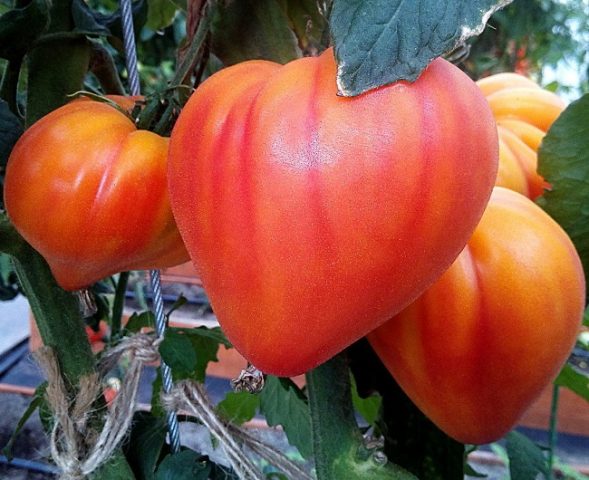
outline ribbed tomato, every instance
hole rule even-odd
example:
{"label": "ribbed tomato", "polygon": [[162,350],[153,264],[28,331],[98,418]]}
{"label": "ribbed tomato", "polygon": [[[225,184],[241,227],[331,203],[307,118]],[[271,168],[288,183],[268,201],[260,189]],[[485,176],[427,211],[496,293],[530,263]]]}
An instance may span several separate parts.
{"label": "ribbed tomato", "polygon": [[44,256],[59,284],[65,289],[72,290],[84,287],[104,277],[123,270],[157,268],[175,265],[187,260],[188,256],[174,222],[167,193],[166,172],[168,140],[148,131],[139,131],[128,117],[109,105],[93,101],[76,101],[55,110],[31,126],[18,141],[9,158],[4,185],[5,206],[11,221],[27,241]]}
{"label": "ribbed tomato", "polygon": [[445,60],[435,60],[414,84],[399,82],[350,99],[336,96],[336,67],[331,49],[318,57],[298,59],[284,66],[264,61],[249,61],[223,70],[209,78],[196,90],[183,110],[172,133],[169,157],[169,185],[173,211],[182,235],[224,331],[237,349],[260,370],[279,375],[295,375],[317,366],[390,317],[414,299],[448,267],[466,243],[484,209],[496,175],[498,150],[496,128],[489,107],[475,83]]}
{"label": "ribbed tomato", "polygon": [[499,168],[496,185],[512,189],[532,199],[542,195],[544,189],[549,187],[542,177],[537,172],[537,152],[544,135],[566,106],[556,94],[542,89],[530,79],[514,73],[501,73],[481,79],[476,83],[487,98],[497,122],[500,146],[499,150],[500,154]]}
{"label": "ribbed tomato", "polygon": [[572,243],[560,226],[530,200],[512,190],[496,187],[480,223],[466,247],[451,268],[420,298],[384,325],[369,334],[368,339],[383,362],[407,394],[428,417],[449,435],[462,442],[479,444],[496,440],[510,430],[524,412],[556,375],[570,353],[579,330],[584,308],[585,282],[581,263]]}

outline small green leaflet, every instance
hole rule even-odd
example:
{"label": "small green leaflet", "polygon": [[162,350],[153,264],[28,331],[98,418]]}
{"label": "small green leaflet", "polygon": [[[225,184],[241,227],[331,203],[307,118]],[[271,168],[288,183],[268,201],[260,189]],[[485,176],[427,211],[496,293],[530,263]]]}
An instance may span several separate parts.
{"label": "small green leaflet", "polygon": [[6,456],[9,461],[13,458],[12,451],[13,445],[25,424],[34,412],[45,403],[45,395],[47,383],[43,382],[36,390],[33,398],[17,424],[14,431],[5,445],[2,445],[1,453]]}
{"label": "small green leaflet", "polygon": [[548,467],[542,450],[533,442],[523,435],[515,431],[511,431],[506,437],[506,449],[509,460],[509,468],[511,480],[535,480],[540,472],[548,479]]}
{"label": "small green leaflet", "polygon": [[134,416],[130,435],[124,446],[125,455],[129,464],[138,477],[145,480],[154,480],[154,476],[158,460],[165,444],[166,434],[166,425],[165,420],[161,417],[156,417],[147,412],[136,412]]}
{"label": "small green leaflet", "polygon": [[89,476],[90,480],[135,480],[136,478],[131,468],[127,462],[125,457],[120,450],[116,450],[114,454],[110,458],[110,459]]}
{"label": "small green leaflet", "polygon": [[538,171],[553,187],[536,201],[548,214],[558,222],[571,238],[580,256],[585,272],[589,273],[589,93],[569,105],[554,123],[543,140],[539,150],[538,163]]}
{"label": "small green leaflet", "polygon": [[338,91],[345,96],[355,96],[374,88],[401,80],[414,81],[433,59],[453,49],[469,38],[482,32],[489,17],[497,10],[508,4],[513,0],[450,0],[442,1],[420,0],[334,0],[330,17],[330,26],[338,66],[337,79]]}
{"label": "small green leaflet", "polygon": [[303,457],[310,458],[313,453],[311,438],[311,420],[309,407],[304,396],[300,390],[291,380],[268,375],[265,386],[260,395],[260,409],[270,426],[282,425],[290,444],[297,448]]}
{"label": "small green leaflet", "polygon": [[160,30],[172,24],[176,14],[178,7],[175,3],[169,0],[148,0],[148,13],[146,26],[155,31]]}
{"label": "small green leaflet", "polygon": [[566,364],[555,381],[555,384],[569,389],[589,402],[589,376],[577,370],[569,364]]}
{"label": "small green leaflet", "polygon": [[217,406],[218,413],[227,421],[240,425],[247,421],[251,420],[255,415],[260,403],[260,396],[246,392],[228,392],[225,397]]}
{"label": "small green leaflet", "polygon": [[220,343],[230,348],[230,344],[219,327],[213,328],[200,327],[192,329],[169,328],[159,350],[162,358],[172,369],[174,380],[187,379],[193,379],[204,383],[206,368],[210,361],[217,361],[217,353]]}
{"label": "small green leaflet", "polygon": [[382,396],[374,394],[364,398],[358,395],[355,379],[351,374],[351,381],[352,401],[355,409],[364,419],[368,424],[374,426],[376,423],[382,402]]}

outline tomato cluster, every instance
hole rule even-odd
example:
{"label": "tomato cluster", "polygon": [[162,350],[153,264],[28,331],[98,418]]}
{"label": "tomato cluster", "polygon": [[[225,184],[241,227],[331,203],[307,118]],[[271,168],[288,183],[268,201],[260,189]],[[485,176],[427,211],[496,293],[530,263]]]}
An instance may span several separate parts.
{"label": "tomato cluster", "polygon": [[[558,225],[522,194],[535,199],[547,184],[536,172],[536,152],[543,135],[564,107],[561,101],[525,78],[506,73],[475,83],[447,61],[436,59],[415,83],[398,82],[349,99],[337,96],[333,52],[328,50],[318,57],[300,59],[283,66],[265,61],[244,62],[214,74],[195,91],[180,116],[169,141],[148,131],[138,131],[127,115],[109,105],[90,101],[73,102],[40,119],[20,138],[9,159],[5,182],[5,205],[18,231],[46,258],[58,282],[66,289],[78,289],[121,270],[167,267],[192,258],[222,326],[234,346],[259,369],[279,375],[295,375],[314,368],[366,334],[387,368],[418,406],[444,430],[461,441],[479,443],[494,439],[506,432],[560,368],[574,343],[583,309],[585,283],[580,261],[570,240]],[[118,99],[128,109],[133,102]]]}

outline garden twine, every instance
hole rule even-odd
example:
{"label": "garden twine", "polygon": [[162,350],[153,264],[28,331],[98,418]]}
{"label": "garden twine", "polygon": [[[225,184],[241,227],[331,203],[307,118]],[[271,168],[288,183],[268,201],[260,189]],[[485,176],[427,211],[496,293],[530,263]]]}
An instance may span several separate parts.
{"label": "garden twine", "polygon": [[[51,348],[43,347],[35,353],[36,360],[46,373],[48,384],[45,395],[54,417],[54,422],[50,438],[50,449],[53,460],[62,471],[62,480],[75,480],[83,478],[96,470],[110,458],[125,436],[132,420],[140,377],[143,364],[159,360],[158,347],[162,340],[142,333],[124,339],[116,346],[108,351],[98,364],[98,372],[82,377],[76,397],[72,400],[63,380],[55,353]],[[129,368],[119,391],[104,415],[104,425],[98,433],[90,422],[96,401],[102,393],[102,379],[114,366],[123,354],[128,354],[130,358]]]}
{"label": "garden twine", "polygon": [[[81,378],[77,395],[73,399],[64,382],[55,353],[50,347],[43,347],[35,353],[36,360],[45,372],[48,382],[45,395],[53,415],[53,425],[50,437],[50,449],[53,460],[62,471],[61,480],[80,480],[95,471],[109,460],[127,434],[132,421],[140,378],[143,365],[161,360],[158,349],[162,339],[150,334],[138,333],[123,340],[105,353],[98,363],[98,371]],[[266,478],[244,452],[244,446],[281,470],[291,478],[312,480],[308,474],[280,452],[257,439],[243,429],[225,422],[218,417],[202,385],[194,381],[183,380],[177,383],[169,393],[162,395],[164,407],[170,411],[182,410],[192,415],[205,426],[220,443],[232,467],[242,480],[262,480]],[[124,354],[130,359],[128,370],[117,394],[108,408],[104,408],[103,425],[100,431],[96,431],[95,403],[102,393],[102,380]]]}

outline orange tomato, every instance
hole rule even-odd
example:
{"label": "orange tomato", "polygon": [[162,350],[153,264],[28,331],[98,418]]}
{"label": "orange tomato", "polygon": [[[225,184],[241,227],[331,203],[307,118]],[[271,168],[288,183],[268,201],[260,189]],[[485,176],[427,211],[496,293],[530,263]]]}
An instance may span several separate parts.
{"label": "orange tomato", "polygon": [[496,440],[510,430],[527,408],[554,378],[572,350],[584,312],[585,282],[581,263],[572,243],[560,226],[530,200],[517,193],[497,186],[480,223],[469,242],[452,267],[420,298],[385,324],[368,335],[371,345],[398,383],[419,408],[447,434],[462,442],[479,444]]}
{"label": "orange tomato", "polygon": [[513,73],[501,73],[481,79],[477,83],[490,105],[497,122],[500,146],[500,159],[496,184],[516,191],[532,199],[538,198],[549,186],[537,172],[537,152],[543,137],[552,124],[565,108],[564,102],[553,93],[542,89],[533,81],[523,76]]}
{"label": "orange tomato", "polygon": [[107,276],[123,270],[161,268],[178,264],[187,260],[187,254],[175,224],[170,207],[166,181],[166,170],[168,139],[147,131],[138,131],[130,119],[107,104],[90,101],[70,103],[43,117],[25,132],[14,147],[7,165],[4,188],[5,205],[8,215],[18,231],[47,261],[58,283],[67,290],[79,289]]}

